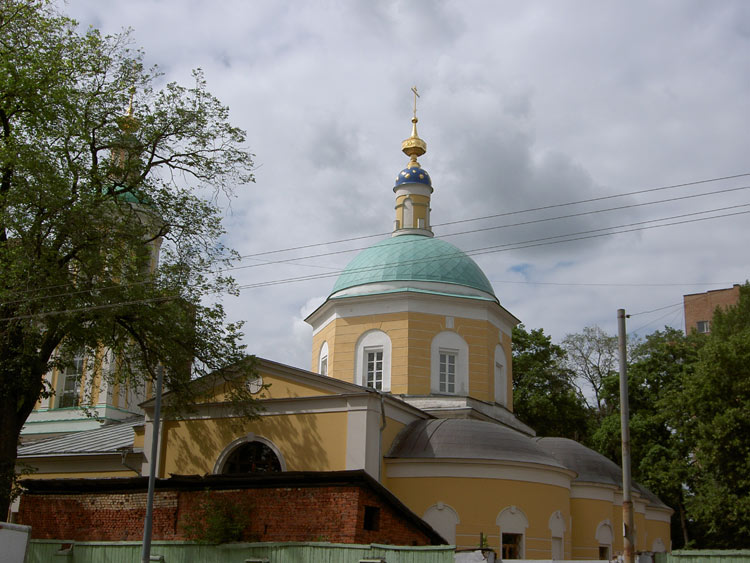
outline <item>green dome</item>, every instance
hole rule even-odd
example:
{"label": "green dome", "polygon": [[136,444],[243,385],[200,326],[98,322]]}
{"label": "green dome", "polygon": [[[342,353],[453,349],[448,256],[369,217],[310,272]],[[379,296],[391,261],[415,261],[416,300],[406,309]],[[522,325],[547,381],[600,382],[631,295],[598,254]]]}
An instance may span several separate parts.
{"label": "green dome", "polygon": [[[390,282],[422,282],[457,285],[470,288],[484,292],[494,297],[494,291],[489,281],[477,264],[462,251],[451,244],[436,238],[419,235],[401,235],[384,240],[363,251],[352,260],[339,277],[333,289],[332,295],[346,289],[367,284]],[[409,283],[402,287],[399,283],[399,288],[409,287]]]}

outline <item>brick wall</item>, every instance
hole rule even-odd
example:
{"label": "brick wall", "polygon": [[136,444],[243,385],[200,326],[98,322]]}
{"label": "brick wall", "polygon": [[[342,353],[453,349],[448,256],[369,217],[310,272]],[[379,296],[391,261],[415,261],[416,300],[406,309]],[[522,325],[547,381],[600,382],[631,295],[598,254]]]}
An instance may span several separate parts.
{"label": "brick wall", "polygon": [[[187,540],[185,529],[186,517],[207,497],[227,496],[249,515],[250,524],[245,530],[245,540],[269,542],[302,541],[327,541],[337,543],[383,543],[399,545],[427,545],[439,543],[424,527],[378,491],[361,484],[295,487],[291,486],[210,490],[193,488],[189,490],[157,490],[155,494],[153,540]],[[19,523],[32,526],[32,538],[84,541],[114,541],[137,540],[142,538],[146,504],[146,493],[141,491],[101,492],[86,491],[67,494],[44,492],[33,492],[22,495],[18,517]],[[369,511],[370,520],[365,530],[365,513]]]}
{"label": "brick wall", "polygon": [[715,308],[720,307],[725,309],[730,306],[735,305],[739,302],[739,293],[740,286],[736,284],[731,288],[714,290],[703,293],[684,295],[683,300],[686,333],[689,334],[692,330],[696,330],[698,321],[712,321]]}

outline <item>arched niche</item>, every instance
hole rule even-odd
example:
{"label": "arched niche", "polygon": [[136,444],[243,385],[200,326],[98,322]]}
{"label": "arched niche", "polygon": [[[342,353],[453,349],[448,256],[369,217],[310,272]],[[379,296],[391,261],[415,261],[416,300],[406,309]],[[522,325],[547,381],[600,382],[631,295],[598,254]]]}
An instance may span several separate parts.
{"label": "arched niche", "polygon": [[433,338],[431,344],[431,392],[437,394],[450,394],[462,396],[468,396],[469,386],[468,374],[469,368],[469,347],[465,340],[457,333],[453,331],[442,331]]}
{"label": "arched niche", "polygon": [[522,510],[516,506],[509,506],[500,511],[496,519],[496,524],[499,528],[501,543],[501,559],[520,559],[524,558],[525,550],[525,536],[526,530],[529,526],[528,519]]}
{"label": "arched niche", "polygon": [[380,330],[375,329],[366,332],[359,337],[356,345],[354,382],[359,385],[371,387],[381,391],[390,391],[391,385],[391,341],[388,335]]}
{"label": "arched niche", "polygon": [[551,541],[551,556],[552,560],[560,560],[564,559],[564,536],[566,528],[564,519],[560,510],[557,510],[551,514],[548,523]]}
{"label": "arched niche", "polygon": [[423,519],[438,532],[451,544],[456,545],[456,527],[460,522],[458,515],[454,509],[448,505],[441,502],[438,502],[427,509],[423,515]]}
{"label": "arched niche", "polygon": [[504,348],[499,344],[495,346],[494,361],[494,398],[495,402],[506,407],[508,403],[508,385],[507,376],[506,357]]}

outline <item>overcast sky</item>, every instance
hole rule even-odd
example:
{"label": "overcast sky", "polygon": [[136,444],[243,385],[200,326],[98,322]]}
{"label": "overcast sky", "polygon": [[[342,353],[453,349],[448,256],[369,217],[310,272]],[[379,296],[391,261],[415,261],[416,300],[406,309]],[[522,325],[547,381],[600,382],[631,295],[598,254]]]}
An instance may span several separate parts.
{"label": "overcast sky", "polygon": [[[435,233],[470,253],[486,249],[473,256],[493,284],[500,303],[530,328],[542,328],[556,340],[595,324],[615,335],[617,308],[633,313],[627,328],[642,335],[668,325],[683,328],[682,295],[743,283],[748,277],[749,216],[750,189],[750,176],[624,196],[655,188],[750,173],[750,4],[746,1],[441,1],[144,1],[68,0],[62,9],[85,27],[92,25],[109,34],[131,27],[135,43],[145,50],[147,62],[158,64],[167,79],[189,85],[191,68],[203,68],[211,92],[231,108],[231,122],[247,131],[249,148],[256,156],[256,184],[237,187],[237,197],[226,206],[227,243],[245,256],[317,243],[327,245],[242,259],[234,275],[242,286],[314,275],[328,277],[243,289],[240,296],[223,299],[233,321],[244,319],[249,353],[309,369],[312,330],[302,320],[328,296],[338,273],[357,253],[337,252],[370,246],[391,230],[394,217],[393,180],[407,162],[399,143],[410,134],[414,84],[419,88],[419,131],[429,150],[419,161],[433,179],[432,217]],[[579,240],[550,244],[573,232]],[[338,240],[380,234],[371,238],[335,244]],[[626,233],[591,238],[623,227]]]}

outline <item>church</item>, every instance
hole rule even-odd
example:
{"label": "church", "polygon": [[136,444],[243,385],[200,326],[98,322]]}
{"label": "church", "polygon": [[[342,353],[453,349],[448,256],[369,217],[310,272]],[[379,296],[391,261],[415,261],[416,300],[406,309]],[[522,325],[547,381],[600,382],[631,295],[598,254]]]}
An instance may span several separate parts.
{"label": "church", "polygon": [[[427,145],[418,135],[416,109],[411,134],[401,145],[409,161],[394,181],[395,213],[392,235],[358,254],[339,276],[328,298],[306,319],[313,329],[310,372],[263,358],[232,367],[230,383],[196,379],[194,384],[207,386],[205,402],[178,419],[165,418],[160,425],[158,457],[150,460],[154,399],[138,404],[110,390],[101,396],[113,419],[103,425],[65,413],[65,403],[40,405],[25,433],[52,436],[20,446],[18,460],[37,469],[33,479],[144,476],[155,463],[158,477],[256,472],[363,470],[449,542],[460,548],[491,547],[505,559],[609,559],[622,551],[622,495],[620,467],[601,455],[570,439],[540,436],[513,415],[511,333],[519,320],[502,306],[491,284],[477,264],[461,250],[433,235],[430,223],[432,180],[418,159],[426,153]],[[647,552],[669,551],[671,510],[645,488],[634,486],[636,551]],[[246,384],[259,398],[263,409],[255,420],[240,417],[225,399],[228,384]],[[60,419],[76,419],[77,432],[60,431]],[[55,374],[49,383],[57,389],[66,374]]]}

